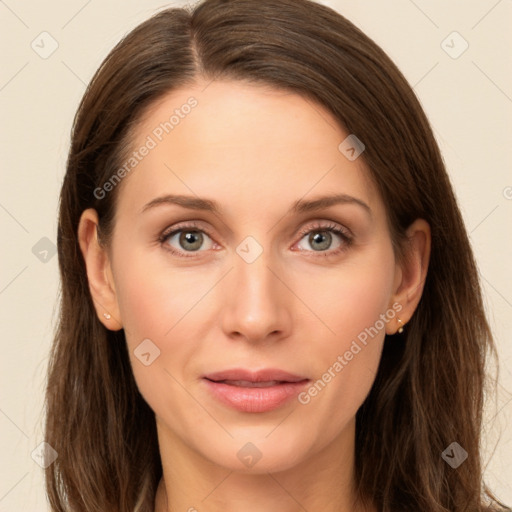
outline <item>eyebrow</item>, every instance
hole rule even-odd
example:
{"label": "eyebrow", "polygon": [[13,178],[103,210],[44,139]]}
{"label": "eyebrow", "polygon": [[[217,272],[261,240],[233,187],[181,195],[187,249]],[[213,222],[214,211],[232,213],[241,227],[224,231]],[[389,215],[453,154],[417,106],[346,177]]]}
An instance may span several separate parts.
{"label": "eyebrow", "polygon": [[[217,215],[221,215],[221,207],[214,201],[209,199],[191,196],[168,194],[154,199],[146,204],[141,211],[141,214],[148,210],[161,205],[177,205],[188,209],[205,211],[213,213]],[[321,197],[311,200],[297,200],[290,209],[290,213],[304,213],[316,211],[340,204],[354,204],[362,207],[371,217],[373,212],[370,207],[362,200],[346,194],[336,194]]]}

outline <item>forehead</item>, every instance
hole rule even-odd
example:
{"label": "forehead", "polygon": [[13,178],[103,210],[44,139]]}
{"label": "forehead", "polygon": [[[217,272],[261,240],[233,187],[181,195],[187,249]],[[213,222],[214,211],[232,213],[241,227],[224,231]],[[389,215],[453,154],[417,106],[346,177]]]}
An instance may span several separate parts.
{"label": "forehead", "polygon": [[220,202],[228,202],[234,212],[260,212],[263,207],[272,208],[284,203],[291,203],[302,197],[322,193],[349,193],[368,203],[379,202],[376,190],[362,159],[349,160],[339,145],[350,135],[344,131],[330,112],[318,104],[299,95],[265,86],[233,81],[214,81],[200,83],[172,91],[150,106],[134,130],[131,150],[138,153],[132,168],[123,180],[120,202],[131,204],[149,201],[162,193],[191,194],[206,197],[218,197]]}

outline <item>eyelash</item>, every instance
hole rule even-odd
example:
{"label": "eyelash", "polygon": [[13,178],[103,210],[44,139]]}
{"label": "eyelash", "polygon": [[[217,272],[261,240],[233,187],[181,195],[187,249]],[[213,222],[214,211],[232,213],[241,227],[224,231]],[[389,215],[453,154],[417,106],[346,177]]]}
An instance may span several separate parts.
{"label": "eyelash", "polygon": [[[353,241],[353,237],[348,230],[341,228],[335,224],[331,223],[327,225],[317,224],[310,226],[300,231],[299,236],[299,242],[306,235],[316,231],[320,232],[327,231],[337,234],[342,240],[341,246],[333,250],[323,251],[313,251],[299,250],[305,253],[316,252],[319,257],[329,257],[337,255],[347,250],[351,245]],[[209,231],[201,227],[192,221],[184,225],[178,225],[171,230],[167,229],[157,238],[164,249],[179,257],[195,257],[195,251],[189,254],[185,251],[181,253],[165,242],[174,235],[182,231],[198,231],[204,233],[213,239]]]}

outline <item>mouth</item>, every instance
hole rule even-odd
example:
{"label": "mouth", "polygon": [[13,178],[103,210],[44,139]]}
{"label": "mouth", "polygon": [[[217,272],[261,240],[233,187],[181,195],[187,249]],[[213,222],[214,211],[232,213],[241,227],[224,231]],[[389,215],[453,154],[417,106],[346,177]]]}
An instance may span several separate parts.
{"label": "mouth", "polygon": [[295,374],[279,369],[269,368],[258,370],[254,370],[239,368],[234,368],[204,375],[204,378],[215,382],[246,383],[272,383],[281,383],[285,382],[294,383],[307,379],[307,377]]}
{"label": "mouth", "polygon": [[291,401],[305,386],[310,380],[309,378],[289,373],[281,370],[267,369],[254,372],[243,369],[235,369],[205,375],[203,379],[210,393],[221,403],[242,412],[251,413],[259,413],[271,411],[283,406]]}

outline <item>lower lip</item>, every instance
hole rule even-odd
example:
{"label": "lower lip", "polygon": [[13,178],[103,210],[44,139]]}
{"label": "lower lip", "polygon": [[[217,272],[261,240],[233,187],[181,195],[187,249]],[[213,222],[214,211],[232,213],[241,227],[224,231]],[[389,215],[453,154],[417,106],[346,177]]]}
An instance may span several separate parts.
{"label": "lower lip", "polygon": [[296,397],[307,384],[310,380],[306,379],[295,383],[288,382],[268,387],[241,387],[218,382],[214,382],[207,379],[203,379],[206,383],[211,393],[221,402],[242,412],[255,413],[267,412],[279,408]]}

